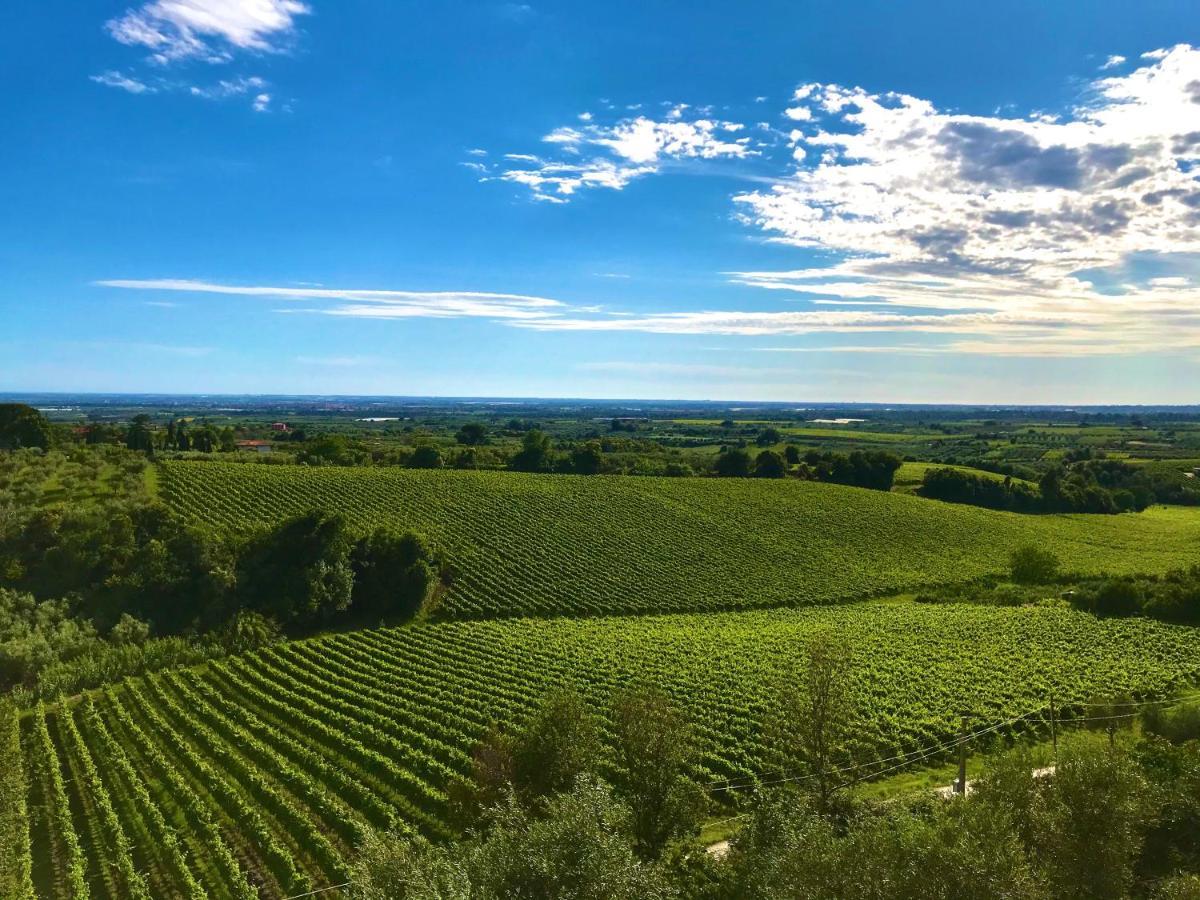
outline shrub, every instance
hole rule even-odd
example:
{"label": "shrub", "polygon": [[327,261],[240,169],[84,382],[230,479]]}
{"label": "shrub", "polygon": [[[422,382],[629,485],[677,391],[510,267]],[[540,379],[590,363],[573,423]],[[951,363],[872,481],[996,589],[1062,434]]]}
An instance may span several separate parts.
{"label": "shrub", "polygon": [[1046,584],[1055,581],[1059,567],[1059,558],[1053,553],[1028,544],[1012,552],[1010,556],[1010,568],[1012,580],[1019,584]]}

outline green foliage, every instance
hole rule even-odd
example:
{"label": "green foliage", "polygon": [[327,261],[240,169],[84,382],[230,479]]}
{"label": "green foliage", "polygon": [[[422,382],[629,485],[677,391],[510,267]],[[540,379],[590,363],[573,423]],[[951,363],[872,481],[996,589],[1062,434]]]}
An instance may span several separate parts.
{"label": "green foliage", "polygon": [[656,871],[634,857],[629,841],[629,810],[613,797],[606,785],[582,778],[573,791],[551,798],[544,815],[535,817],[515,802],[501,808],[487,840],[467,848],[473,890],[471,896],[491,900],[520,897],[532,900],[649,900],[666,895],[666,889]]}
{"label": "green foliage", "polygon": [[32,879],[33,860],[31,846],[29,812],[27,807],[28,781],[22,749],[18,708],[6,698],[0,698],[0,797],[0,861],[0,896],[14,900],[33,900],[35,894]]}
{"label": "green foliage", "polygon": [[97,644],[100,639],[90,621],[73,618],[66,600],[37,601],[32,595],[0,588],[0,691],[19,685],[30,687],[35,685],[41,671],[54,663],[78,657]]}
{"label": "green foliage", "polygon": [[463,425],[456,434],[455,439],[460,444],[471,446],[480,446],[488,443],[488,438],[486,426],[481,423],[473,422],[468,422]]}
{"label": "green foliage", "polygon": [[[493,798],[504,812],[489,827],[510,833],[485,856],[468,855],[461,844],[448,851],[478,884],[470,860],[484,859],[488,873],[509,873],[493,884],[536,885],[533,865],[580,865],[542,870],[547,878],[592,871],[593,860],[637,858],[631,814],[598,850],[582,812],[571,826],[540,824],[559,807],[540,800],[524,812],[503,805],[523,727],[569,761],[546,767],[560,774],[589,767],[572,763],[593,710],[601,740],[597,768],[611,772],[621,798],[632,797],[621,755],[646,757],[651,787],[681,764],[692,783],[748,783],[774,768],[762,738],[775,715],[774,687],[786,673],[802,669],[813,637],[840,634],[849,648],[845,756],[856,761],[888,758],[955,738],[962,704],[998,722],[1042,708],[1052,689],[1064,717],[1082,715],[1089,696],[1109,688],[1141,696],[1162,694],[1200,664],[1200,649],[1191,631],[1142,619],[1101,619],[1065,608],[861,604],[829,609],[649,617],[431,623],[342,633],[266,646],[248,655],[215,659],[194,670],[137,677],[92,693],[98,717],[125,748],[139,775],[165,784],[182,807],[174,823],[204,883],[232,884],[227,847],[213,821],[236,821],[238,848],[258,860],[281,896],[344,880],[351,849],[367,829],[395,829],[441,842],[450,835],[447,789],[479,765],[492,772]],[[880,834],[882,872],[900,878],[899,861],[908,857],[929,870],[931,882],[970,891],[1003,869],[1009,846],[997,830],[956,837],[955,827],[976,832],[970,822],[938,818],[931,823],[898,821],[899,838]],[[78,722],[105,784],[113,770],[99,726],[86,714]],[[669,742],[682,735],[671,716],[639,724],[671,706],[661,696],[671,696],[693,724],[686,763]],[[616,713],[613,695],[630,682],[643,682],[662,694]],[[1035,716],[993,732],[998,742],[1048,725]],[[514,737],[484,740],[492,757],[471,754],[493,721]],[[1163,757],[1161,784],[1170,784],[1185,760]],[[593,797],[575,808],[599,817],[611,804]],[[29,750],[27,771],[47,786],[49,774],[36,774],[43,753]],[[1185,834],[1190,808],[1182,799],[1171,812]],[[96,812],[83,813],[81,837],[102,826]],[[934,839],[952,848],[944,865],[929,854]],[[157,869],[164,894],[181,884],[168,870]],[[865,837],[846,861],[873,859]],[[561,704],[546,699],[563,688],[578,696]],[[34,857],[45,858],[48,846],[35,830]],[[122,791],[109,787],[112,801],[129,810]],[[426,858],[419,871],[450,871]],[[67,856],[54,855],[54,866],[64,872]],[[979,853],[979,867],[959,865]]]}
{"label": "green foliage", "polygon": [[461,854],[453,854],[433,845],[421,836],[371,831],[364,842],[350,873],[351,886],[346,895],[355,900],[470,900],[474,896],[469,873]]}
{"label": "green foliage", "polygon": [[540,472],[549,470],[553,462],[549,437],[537,429],[531,429],[525,433],[522,443],[522,449],[510,459],[510,468],[516,471],[525,472]]}
{"label": "green foliage", "polygon": [[276,621],[251,610],[239,610],[224,626],[215,632],[216,641],[228,653],[239,653],[246,652],[270,645],[280,639],[280,627]]}
{"label": "green foliage", "polygon": [[354,544],[350,559],[354,575],[352,598],[354,613],[361,616],[384,617],[395,616],[410,617],[416,614],[428,598],[436,580],[434,553],[425,537],[411,532],[399,533],[383,526]]}
{"label": "green foliage", "polygon": [[409,465],[414,468],[425,469],[434,469],[441,468],[443,464],[442,452],[434,445],[424,444],[417,447],[409,458]]}
{"label": "green foliage", "polygon": [[1141,829],[1147,821],[1149,809],[1145,780],[1129,756],[1092,744],[1079,744],[1063,755],[1045,789],[1039,791],[1032,809],[1035,854],[1054,897],[1100,900],[1128,897],[1142,838]]}
{"label": "green foliage", "polygon": [[599,753],[599,736],[591,712],[580,695],[571,689],[556,689],[546,696],[530,721],[526,723],[518,739],[513,753],[515,785],[527,801],[536,801],[567,790],[582,775],[594,771]]}
{"label": "green foliage", "polygon": [[349,559],[351,543],[344,516],[314,510],[288,520],[274,530],[262,534],[250,542],[238,562],[238,593],[244,608],[257,610],[285,624],[307,626],[329,621],[350,606],[354,578]]}
{"label": "green foliage", "polygon": [[834,791],[838,780],[834,770],[845,764],[844,750],[851,714],[849,681],[851,657],[848,645],[831,631],[819,631],[809,637],[793,671],[781,681],[779,707],[770,727],[782,772],[795,773],[798,768],[807,772],[806,786],[811,788],[816,798],[817,809],[823,813],[831,812]]}
{"label": "green foliage", "polygon": [[745,448],[730,447],[724,449],[717,458],[714,464],[714,471],[718,476],[727,478],[736,477],[746,477],[750,475],[753,469],[753,461],[749,452]]}
{"label": "green foliage", "polygon": [[804,461],[808,477],[821,481],[885,491],[891,491],[896,473],[903,461],[897,456],[885,451],[852,451],[848,454],[812,450],[805,454]]}
{"label": "green foliage", "polygon": [[439,605],[438,615],[449,617],[706,610],[830,602],[1001,573],[1008,551],[1028,543],[1051,550],[1074,572],[1163,572],[1189,559],[1200,536],[1200,509],[1156,507],[1136,517],[1018,517],[972,507],[933,503],[900,494],[860,491],[796,480],[538,477],[487,471],[316,468],[171,461],[160,466],[161,491],[173,510],[230,534],[243,534],[317,507],[342,513],[360,536],[382,525],[424,533],[457,570]]}
{"label": "green foliage", "polygon": [[135,618],[127,613],[122,613],[118,621],[109,632],[108,638],[111,643],[118,645],[144,645],[149,638],[151,629],[149,623]]}
{"label": "green foliage", "polygon": [[780,443],[783,439],[783,435],[777,428],[769,427],[760,431],[755,440],[756,444],[761,447],[768,447]]}
{"label": "green foliage", "polygon": [[988,474],[977,474],[947,467],[926,469],[918,493],[923,497],[948,502],[968,504],[1009,511],[1029,513],[1043,510],[1042,498],[1037,490],[1024,483],[1007,478],[1002,480]]}
{"label": "green foliage", "polygon": [[594,475],[600,473],[603,463],[603,459],[599,444],[595,442],[590,442],[582,446],[575,448],[571,454],[571,471],[580,475]]}
{"label": "green foliage", "polygon": [[660,689],[648,685],[619,690],[614,697],[609,716],[612,727],[616,772],[615,781],[618,794],[632,810],[632,833],[636,849],[644,858],[657,859],[669,841],[694,833],[707,807],[707,799],[703,791],[685,776],[693,760],[694,742],[690,727],[683,714]]}
{"label": "green foliage", "polygon": [[1141,721],[1144,732],[1158,736],[1174,743],[1181,743],[1194,740],[1200,740],[1200,701],[1182,704],[1172,708],[1165,708],[1160,705],[1151,706],[1142,711]]}
{"label": "green foliage", "polygon": [[1054,552],[1033,545],[1026,545],[1013,550],[1009,558],[1009,567],[1012,580],[1017,584],[1032,585],[1042,585],[1052,583],[1057,576],[1061,562]]}
{"label": "green foliage", "polygon": [[6,450],[35,447],[45,449],[51,445],[52,437],[50,425],[38,410],[24,404],[14,403],[2,403],[0,407],[0,449]]}
{"label": "green foliage", "polygon": [[754,473],[756,477],[775,478],[784,478],[787,473],[787,466],[782,456],[775,451],[763,450],[755,457]]}
{"label": "green foliage", "polygon": [[724,878],[722,897],[767,900],[782,896],[834,898],[841,900],[956,900],[967,897],[1036,898],[1040,895],[1022,850],[1004,817],[976,803],[935,805],[917,815],[903,808],[857,819],[843,833],[791,795],[783,794],[763,802],[733,843]]}
{"label": "green foliage", "polygon": [[661,873],[635,859],[630,847],[629,812],[602,783],[583,778],[570,792],[551,799],[544,813],[535,816],[513,800],[500,805],[494,813],[495,824],[486,837],[469,840],[453,848],[435,848],[422,839],[395,834],[370,836],[354,869],[351,896],[363,900],[417,898],[433,900],[501,900],[518,897],[533,900],[649,900],[670,895]]}

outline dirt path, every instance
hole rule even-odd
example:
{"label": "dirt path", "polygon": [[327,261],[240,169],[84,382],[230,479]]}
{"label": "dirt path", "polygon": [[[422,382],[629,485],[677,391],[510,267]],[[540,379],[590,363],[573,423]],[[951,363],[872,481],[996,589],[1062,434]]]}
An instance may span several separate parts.
{"label": "dirt path", "polygon": [[[948,798],[959,796],[956,783],[951,785],[939,787],[934,790],[935,794],[944,798]],[[1034,778],[1040,778],[1053,775],[1056,766],[1052,765],[1047,767],[1033,770],[1032,774]],[[967,795],[973,792],[976,780],[968,780],[965,786]]]}

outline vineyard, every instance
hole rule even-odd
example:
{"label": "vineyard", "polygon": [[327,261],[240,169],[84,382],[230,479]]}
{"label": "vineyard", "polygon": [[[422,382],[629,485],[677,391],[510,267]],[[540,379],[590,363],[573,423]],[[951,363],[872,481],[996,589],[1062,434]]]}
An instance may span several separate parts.
{"label": "vineyard", "polygon": [[1133,516],[1025,516],[923,500],[916,497],[799,481],[548,476],[495,472],[303,467],[174,462],[160,466],[159,489],[167,502],[193,520],[236,533],[317,507],[343,512],[361,532],[385,523],[422,531],[447,553],[456,575],[440,610],[446,618],[475,618],[501,615],[624,614],[746,609],[846,600],[1005,571],[1009,550],[1028,542],[1053,549],[1072,572],[1154,572],[1191,563],[1200,552],[1200,508],[1157,507]]}
{"label": "vineyard", "polygon": [[993,732],[992,740],[1045,726],[1050,690],[1063,710],[1076,709],[1097,690],[1129,690],[1139,696],[1159,695],[1200,671],[1200,646],[1191,630],[1140,620],[1100,620],[1059,607],[927,606],[884,602],[811,609],[639,617],[448,622],[326,636],[124,682],[67,702],[26,711],[18,731],[15,716],[0,706],[0,741],[18,761],[24,755],[28,797],[17,789],[22,766],[8,766],[0,773],[0,791],[11,814],[0,820],[5,862],[17,861],[6,888],[18,896],[31,879],[40,897],[286,897],[345,880],[346,863],[365,828],[393,825],[442,839],[452,832],[446,820],[446,785],[468,768],[471,745],[489,722],[520,723],[551,686],[575,686],[597,711],[605,709],[613,687],[644,678],[663,687],[694,721],[700,759],[692,777],[706,785],[746,784],[768,769],[764,731],[780,683],[815,629],[835,628],[852,646],[855,712],[853,760],[866,764],[944,741],[955,734],[964,709],[986,724],[1025,717]]}

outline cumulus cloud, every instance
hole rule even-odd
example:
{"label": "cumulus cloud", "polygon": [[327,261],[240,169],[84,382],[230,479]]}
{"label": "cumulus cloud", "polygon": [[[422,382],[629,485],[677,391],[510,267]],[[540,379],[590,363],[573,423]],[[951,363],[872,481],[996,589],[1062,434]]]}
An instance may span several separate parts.
{"label": "cumulus cloud", "polygon": [[[1111,273],[1128,270],[1131,260],[1183,258],[1200,272],[1200,187],[1195,168],[1200,162],[1200,51],[1183,45],[1144,56],[1149,62],[1129,74],[1096,79],[1079,106],[1063,117],[1006,118],[949,113],[920,98],[825,84],[807,84],[795,92],[796,109],[807,109],[814,129],[791,132],[790,141],[803,153],[794,169],[770,188],[736,195],[743,220],[784,244],[836,252],[845,260],[838,265],[787,272],[734,273],[739,283],[795,293],[815,302],[884,305],[949,313],[970,311],[991,316],[1044,317],[1035,327],[1045,342],[1038,350],[1119,352],[1156,346],[1196,348],[1200,293],[1189,283],[1131,276],[1113,285]],[[1012,321],[994,334],[1018,336]],[[945,326],[964,321],[946,316]]]}
{"label": "cumulus cloud", "polygon": [[[824,334],[893,334],[936,351],[1005,356],[1076,356],[1200,351],[1200,50],[1184,45],[1147,53],[1126,75],[1107,74],[1088,84],[1078,105],[1058,116],[980,116],[941,110],[924,98],[828,84],[803,84],[783,107],[796,129],[778,134],[780,152],[761,159],[780,168],[769,184],[732,197],[741,221],[773,241],[830,259],[787,270],[727,272],[724,277],[758,296],[754,308],[632,312],[511,294],[221,286],[193,281],[105,281],[115,287],[266,296],[314,302],[292,308],[335,315],[379,318],[482,316],[527,329],[758,337]],[[631,180],[663,171],[672,161],[738,158],[757,152],[736,136],[736,123],[716,121],[706,110],[675,105],[661,122],[640,116],[606,124],[594,122],[555,129],[543,139],[551,154],[505,154],[492,166],[472,157],[482,177],[527,185],[539,200],[565,204],[578,190],[623,187]],[[781,304],[764,310],[764,296]]]}
{"label": "cumulus cloud", "polygon": [[162,65],[183,60],[199,59],[211,62],[227,62],[236,50],[280,52],[294,32],[296,17],[310,13],[310,7],[299,0],[154,0],[107,22],[105,28],[119,43],[150,49],[150,61]]}
{"label": "cumulus cloud", "polygon": [[594,114],[579,115],[581,125],[556,128],[541,139],[556,152],[549,156],[527,153],[505,153],[504,161],[522,165],[471,166],[481,173],[481,180],[505,181],[529,187],[535,199],[563,204],[582,189],[601,188],[620,190],[637,178],[661,171],[666,164],[688,159],[740,158],[756,154],[748,138],[733,137],[743,124],[710,118],[706,110],[692,110],[686,103],[670,106],[661,121],[641,115],[607,124],[596,123]]}

